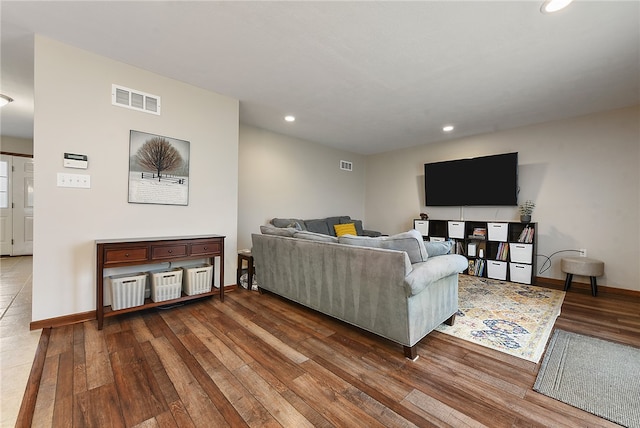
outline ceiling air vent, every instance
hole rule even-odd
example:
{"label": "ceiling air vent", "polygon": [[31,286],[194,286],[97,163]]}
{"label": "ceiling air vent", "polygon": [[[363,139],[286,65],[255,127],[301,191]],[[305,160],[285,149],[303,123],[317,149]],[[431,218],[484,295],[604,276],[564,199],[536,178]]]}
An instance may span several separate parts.
{"label": "ceiling air vent", "polygon": [[351,171],[353,170],[353,166],[352,162],[343,160],[341,160],[340,163],[340,169],[343,170],[347,171]]}
{"label": "ceiling air vent", "polygon": [[112,104],[123,107],[154,114],[160,115],[160,111],[161,101],[159,96],[154,95],[131,89],[113,84],[112,87]]}

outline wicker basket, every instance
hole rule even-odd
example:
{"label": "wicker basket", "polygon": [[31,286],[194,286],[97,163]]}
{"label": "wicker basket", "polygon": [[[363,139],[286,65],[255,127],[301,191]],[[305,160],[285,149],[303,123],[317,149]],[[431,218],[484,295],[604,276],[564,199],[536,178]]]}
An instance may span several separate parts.
{"label": "wicker basket", "polygon": [[175,268],[173,269],[167,269],[149,272],[151,279],[151,299],[155,302],[170,300],[179,298],[181,295],[183,270],[180,268]]}
{"label": "wicker basket", "polygon": [[128,274],[109,276],[111,292],[111,302],[112,310],[119,310],[142,305],[144,304],[144,297],[147,275],[144,273]]}
{"label": "wicker basket", "polygon": [[204,264],[193,267],[184,267],[184,285],[183,289],[185,294],[192,295],[206,293],[211,291],[212,287],[213,266],[210,264]]}

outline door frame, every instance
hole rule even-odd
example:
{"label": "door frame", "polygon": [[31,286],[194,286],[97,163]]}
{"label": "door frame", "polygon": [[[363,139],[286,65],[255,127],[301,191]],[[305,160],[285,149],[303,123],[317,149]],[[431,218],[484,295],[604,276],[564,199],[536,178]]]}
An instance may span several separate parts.
{"label": "door frame", "polygon": [[[3,249],[0,253],[3,255],[15,256],[13,255],[29,255],[33,253],[32,248],[29,252],[23,245],[18,252],[14,251],[15,245],[15,239],[16,233],[15,228],[17,224],[14,217],[16,208],[15,209],[16,200],[15,202],[16,193],[13,186],[15,185],[13,175],[15,172],[15,167],[13,161],[13,157],[34,159],[33,155],[29,154],[0,151],[0,155],[4,156],[10,156],[11,158],[9,163],[10,169],[8,176],[8,185],[9,201],[10,207],[6,208],[11,213],[9,214],[10,220],[10,230],[11,234],[8,253]],[[17,192],[21,194],[23,192]]]}

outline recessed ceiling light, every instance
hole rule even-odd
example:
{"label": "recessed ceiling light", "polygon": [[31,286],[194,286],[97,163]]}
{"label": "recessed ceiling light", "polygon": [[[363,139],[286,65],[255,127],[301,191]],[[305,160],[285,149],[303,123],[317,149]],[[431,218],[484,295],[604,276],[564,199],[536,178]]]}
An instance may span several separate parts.
{"label": "recessed ceiling light", "polygon": [[573,0],[545,0],[540,9],[542,13],[551,13],[556,12],[568,6]]}
{"label": "recessed ceiling light", "polygon": [[2,107],[8,104],[13,101],[13,99],[3,94],[0,94],[0,107]]}
{"label": "recessed ceiling light", "polygon": [[450,132],[454,130],[454,126],[452,125],[445,125],[447,126],[443,126],[442,130],[445,132]]}
{"label": "recessed ceiling light", "polygon": [[288,122],[293,122],[295,121],[295,117],[291,115],[288,115],[284,117],[284,120]]}

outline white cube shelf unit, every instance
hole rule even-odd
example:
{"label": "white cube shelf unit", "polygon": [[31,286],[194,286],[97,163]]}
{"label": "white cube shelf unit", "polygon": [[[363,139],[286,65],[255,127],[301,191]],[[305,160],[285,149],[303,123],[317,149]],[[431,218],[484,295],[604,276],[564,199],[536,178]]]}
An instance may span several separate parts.
{"label": "white cube shelf unit", "polygon": [[[425,240],[435,241],[448,239],[455,242],[454,250],[468,258],[473,268],[464,272],[468,274],[473,274],[494,279],[530,284],[535,283],[537,235],[536,231],[538,223],[502,222],[440,220],[414,220],[414,228],[420,232]],[[470,248],[474,249],[471,253],[467,253]]]}

